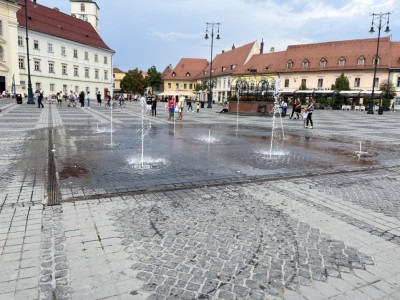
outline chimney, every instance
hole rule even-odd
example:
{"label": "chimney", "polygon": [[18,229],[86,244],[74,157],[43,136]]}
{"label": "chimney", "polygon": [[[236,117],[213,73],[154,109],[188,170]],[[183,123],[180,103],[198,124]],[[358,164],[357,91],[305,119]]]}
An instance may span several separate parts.
{"label": "chimney", "polygon": [[222,50],[222,54],[223,53],[226,51]]}
{"label": "chimney", "polygon": [[232,48],[233,51],[235,49],[235,45],[233,43]]}
{"label": "chimney", "polygon": [[260,54],[263,54],[264,45],[263,38],[261,43],[260,50]]}
{"label": "chimney", "polygon": [[273,47],[270,48],[270,53],[274,53],[275,52],[275,48]]}

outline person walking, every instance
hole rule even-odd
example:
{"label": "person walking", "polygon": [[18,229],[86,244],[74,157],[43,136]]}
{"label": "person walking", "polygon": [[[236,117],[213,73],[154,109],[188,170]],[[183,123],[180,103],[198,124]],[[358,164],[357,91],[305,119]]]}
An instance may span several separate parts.
{"label": "person walking", "polygon": [[56,96],[57,100],[57,105],[61,107],[62,103],[62,99],[61,92],[59,92],[59,94],[58,92]]}
{"label": "person walking", "polygon": [[176,120],[182,120],[183,116],[183,110],[185,98],[183,95],[180,95],[180,97],[178,103],[178,119]]}
{"label": "person walking", "polygon": [[41,89],[40,91],[38,90],[36,91],[37,95],[38,103],[38,108],[44,108],[44,106],[42,102],[43,98],[43,92]]}
{"label": "person walking", "polygon": [[196,106],[197,110],[197,113],[199,113],[200,107],[200,103],[197,103],[197,108]]}
{"label": "person walking", "polygon": [[291,119],[292,119],[294,114],[295,112],[297,116],[298,117],[294,119],[299,119],[299,118],[301,111],[301,102],[299,97],[297,97],[294,102],[293,107],[293,108],[290,118]]}
{"label": "person walking", "polygon": [[193,112],[192,101],[192,100],[193,99],[189,98],[187,100],[188,109],[188,113],[189,111]]}
{"label": "person walking", "polygon": [[101,106],[101,94],[99,91],[96,96],[97,98],[97,106]]}
{"label": "person walking", "polygon": [[87,105],[90,110],[90,99],[91,101],[90,96],[90,91],[88,91],[87,94]]}
{"label": "person walking", "polygon": [[84,107],[85,94],[82,90],[81,93],[79,95],[79,101],[81,105],[81,108],[85,108]]}
{"label": "person walking", "polygon": [[152,117],[153,115],[156,116],[157,100],[157,96],[154,96],[153,100],[152,101]]}
{"label": "person walking", "polygon": [[[306,109],[305,110],[307,113],[307,122],[305,128],[308,128],[313,129],[312,113],[313,113],[315,106],[315,100],[313,99],[312,98],[308,105]],[[312,126],[307,126],[310,124]]]}

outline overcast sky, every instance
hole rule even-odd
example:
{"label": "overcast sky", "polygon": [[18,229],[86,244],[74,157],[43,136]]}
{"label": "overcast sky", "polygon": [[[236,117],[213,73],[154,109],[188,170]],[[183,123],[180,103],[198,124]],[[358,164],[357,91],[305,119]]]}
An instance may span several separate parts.
{"label": "overcast sky", "polygon": [[[285,50],[288,45],[304,43],[314,43],[331,41],[377,37],[377,29],[374,35],[369,34],[373,13],[391,12],[390,27],[393,41],[400,41],[400,0],[201,0],[96,0],[100,10],[100,34],[104,41],[115,51],[114,64],[124,71],[136,68],[146,70],[154,64],[161,73],[168,64],[175,66],[181,57],[203,58],[210,59],[212,42],[204,40],[206,22],[221,22],[220,31],[221,40],[214,42],[214,56],[222,51],[231,49],[232,45],[239,46],[258,40],[259,44],[263,37],[267,52],[273,45],[276,51]],[[70,14],[70,0],[37,0],[38,3],[52,8],[57,6],[60,11]],[[381,36],[386,36],[384,29]]]}

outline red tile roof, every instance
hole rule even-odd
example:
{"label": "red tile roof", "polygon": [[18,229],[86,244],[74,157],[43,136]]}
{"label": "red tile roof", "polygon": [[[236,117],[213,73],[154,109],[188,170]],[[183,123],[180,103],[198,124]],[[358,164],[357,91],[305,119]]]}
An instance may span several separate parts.
{"label": "red tile roof", "polygon": [[[89,22],[86,22],[51,8],[38,4],[36,8],[33,7],[33,3],[31,1],[27,1],[28,17],[28,23],[29,29],[35,30],[41,32],[84,44],[108,50],[111,50],[104,42],[96,31]],[[24,27],[26,26],[25,19],[25,10],[23,6],[17,13],[17,17],[19,25]]]}
{"label": "red tile roof", "polygon": [[[311,44],[295,45],[288,46],[279,68],[279,72],[300,72],[329,70],[364,69],[369,69],[373,68],[373,60],[376,54],[377,38],[367,39],[350,40]],[[378,68],[388,68],[390,63],[390,37],[382,37],[380,41],[379,56],[380,60]],[[358,66],[358,60],[362,55],[365,60],[364,65]],[[345,60],[345,66],[339,66],[339,60],[343,57]],[[323,57],[326,61],[326,66],[321,68],[320,62]],[[286,68],[289,61],[293,61],[293,67],[290,69]],[[308,68],[303,68],[303,63],[306,59],[309,63]]]}
{"label": "red tile roof", "polygon": [[[235,69],[244,65],[249,56],[252,49],[257,42],[255,41],[250,43],[234,49],[218,54],[213,60],[212,67],[213,71],[212,75],[215,76],[228,75],[234,73]],[[206,66],[208,67],[204,70],[208,74],[200,74],[200,77],[205,77],[209,76],[209,70],[210,66]],[[236,66],[233,70],[231,66]]]}
{"label": "red tile roof", "polygon": [[116,67],[113,68],[113,73],[125,73],[125,72]]}
{"label": "red tile roof", "polygon": [[261,54],[253,55],[251,59],[244,65],[235,69],[234,74],[239,75],[250,74],[253,72],[260,74],[271,73],[277,73],[282,59],[285,55],[285,51],[276,52]]}
{"label": "red tile roof", "polygon": [[[208,61],[206,59],[186,58],[182,58],[172,71],[165,75],[163,79],[170,80],[172,79],[177,80],[193,80],[197,79],[202,72],[208,65]],[[172,75],[175,74],[175,76]]]}
{"label": "red tile roof", "polygon": [[400,42],[391,42],[391,68],[398,69],[400,69]]}

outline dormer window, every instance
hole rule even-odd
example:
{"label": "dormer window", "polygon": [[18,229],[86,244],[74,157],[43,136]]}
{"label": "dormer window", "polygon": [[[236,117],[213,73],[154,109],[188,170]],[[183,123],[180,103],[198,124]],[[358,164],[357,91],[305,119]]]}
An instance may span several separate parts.
{"label": "dormer window", "polygon": [[293,63],[291,60],[287,62],[287,68],[290,69],[293,67]]}
{"label": "dormer window", "polygon": [[375,65],[375,61],[376,59],[376,63],[378,66],[380,62],[380,58],[375,56],[373,60],[373,64]]}
{"label": "dormer window", "polygon": [[222,71],[223,73],[226,69],[226,67],[222,67]]}
{"label": "dormer window", "polygon": [[214,71],[214,69],[212,69],[211,72],[212,74]]}
{"label": "dormer window", "polygon": [[309,64],[309,61],[308,60],[304,60],[303,63],[303,68],[308,68]]}
{"label": "dormer window", "polygon": [[172,74],[172,77],[176,77],[176,73],[174,71]]}
{"label": "dormer window", "polygon": [[327,63],[326,59],[322,58],[324,59],[321,59],[320,63],[320,67],[324,68],[325,66],[326,68],[326,61]]}
{"label": "dormer window", "polygon": [[188,71],[186,74],[186,77],[190,77],[190,73]]}
{"label": "dormer window", "polygon": [[363,66],[365,62],[365,60],[363,56],[361,56],[358,60],[358,66]]}
{"label": "dormer window", "polygon": [[233,65],[230,66],[231,70],[235,69],[236,65],[231,64]]}
{"label": "dormer window", "polygon": [[207,73],[207,71],[205,71],[204,70],[203,75],[206,75]]}
{"label": "dormer window", "polygon": [[339,66],[344,66],[345,64],[345,60],[346,62],[345,58],[341,57],[339,60]]}

